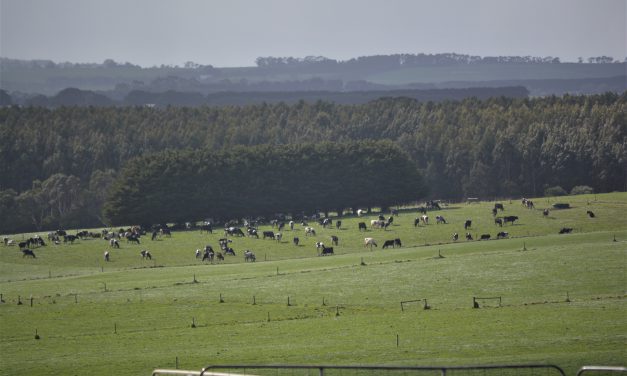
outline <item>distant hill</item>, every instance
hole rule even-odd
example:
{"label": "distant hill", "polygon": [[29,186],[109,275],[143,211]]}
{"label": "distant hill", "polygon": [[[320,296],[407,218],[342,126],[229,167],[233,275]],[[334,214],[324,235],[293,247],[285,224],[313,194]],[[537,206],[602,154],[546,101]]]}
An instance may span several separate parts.
{"label": "distant hill", "polygon": [[256,66],[233,68],[217,68],[210,65],[186,64],[182,67],[176,66],[142,67],[128,63],[119,63],[109,60],[99,64],[56,63],[45,60],[30,61],[0,58],[0,89],[11,95],[14,102],[20,104],[39,94],[51,96],[67,88],[95,91],[118,102],[134,91],[165,93],[169,91],[196,93],[204,95],[227,92],[318,92],[377,91],[419,89],[441,89],[498,86],[525,86],[532,96],[571,94],[590,94],[611,91],[620,93],[626,89],[627,64],[607,57],[590,58],[580,63],[563,63],[555,58],[515,57],[483,57],[453,54],[405,54],[357,57],[343,62],[322,57],[292,58],[257,58]]}

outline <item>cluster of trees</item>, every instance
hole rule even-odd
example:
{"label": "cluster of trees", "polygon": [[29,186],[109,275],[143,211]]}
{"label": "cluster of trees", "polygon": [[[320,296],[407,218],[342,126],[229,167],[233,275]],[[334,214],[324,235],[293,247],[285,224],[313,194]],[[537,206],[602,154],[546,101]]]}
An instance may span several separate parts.
{"label": "cluster of trees", "polygon": [[[363,104],[384,96],[389,97],[397,97],[401,96],[426,101],[460,100],[468,97],[487,98],[495,96],[504,96],[520,98],[528,96],[529,92],[523,86],[514,87],[449,89],[410,89],[402,90],[346,92],[334,91],[279,91],[223,92],[204,95],[198,92],[185,92],[169,90],[161,92],[155,92],[140,90],[134,90],[118,101],[113,100],[106,96],[92,91],[71,88],[65,89],[53,96],[38,95],[28,99],[20,105],[55,108],[65,106],[95,106],[99,107],[116,106],[142,106],[147,105],[160,107],[175,106],[205,106],[246,105],[262,103],[294,103],[299,100],[314,101],[329,101],[341,104]],[[11,97],[4,91],[0,89],[0,106],[15,104]],[[306,85],[301,88],[306,89]]]}
{"label": "cluster of trees", "polygon": [[[340,68],[361,69],[365,68],[382,70],[403,67],[438,66],[469,64],[557,64],[562,63],[558,57],[510,56],[478,56],[453,53],[426,54],[419,53],[417,54],[400,54],[363,56],[342,61],[319,56],[308,56],[304,58],[284,57],[258,57],[255,62],[258,68],[270,69],[296,67],[323,69],[327,71]],[[606,64],[615,62],[614,57],[601,56],[587,58],[588,63]],[[581,58],[578,62],[584,62]]]}
{"label": "cluster of trees", "polygon": [[238,146],[228,150],[168,151],[136,159],[127,164],[112,187],[104,212],[110,223],[117,224],[137,223],[150,225],[154,223],[196,221],[210,217],[225,220],[250,216],[264,216],[272,218],[278,213],[294,214],[335,211],[342,213],[344,209],[375,206],[386,207],[415,201],[426,194],[425,187],[415,165],[401,149],[390,141],[364,141],[348,143],[291,144],[278,148],[269,145],[249,147]]}
{"label": "cluster of trees", "polygon": [[44,182],[56,173],[76,177],[80,192],[72,198],[83,199],[64,211],[45,210],[45,220],[25,220],[22,225],[54,226],[72,218],[81,218],[82,226],[101,224],[96,207],[100,203],[89,195],[107,179],[94,180],[96,176],[117,176],[122,166],[135,157],[169,149],[192,149],[229,150],[237,146],[272,145],[279,149],[295,144],[310,142],[365,140],[390,140],[400,147],[418,167],[430,189],[432,198],[459,199],[466,197],[515,197],[541,195],[547,187],[560,186],[569,191],[575,186],[588,185],[598,192],[627,189],[627,92],[620,95],[609,93],[601,95],[511,99],[502,97],[480,100],[471,98],[460,101],[422,102],[405,98],[383,99],[361,105],[340,105],[321,101],[313,103],[301,101],[291,105],[284,103],[247,106],[150,108],[144,107],[61,107],[53,110],[39,107],[0,107],[0,191],[5,233],[21,222],[12,220],[25,213],[25,209],[15,209],[19,197],[38,188],[37,180]]}

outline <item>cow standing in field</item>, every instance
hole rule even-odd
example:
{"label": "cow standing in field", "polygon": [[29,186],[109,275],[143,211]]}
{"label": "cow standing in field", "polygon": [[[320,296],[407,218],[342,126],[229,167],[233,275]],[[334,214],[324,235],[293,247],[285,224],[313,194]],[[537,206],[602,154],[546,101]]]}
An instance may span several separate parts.
{"label": "cow standing in field", "polygon": [[511,222],[513,225],[515,221],[519,219],[518,218],[517,216],[505,216],[507,217],[503,217],[503,224],[508,224],[506,223]]}
{"label": "cow standing in field", "polygon": [[35,252],[29,249],[22,249],[23,257],[29,256],[33,258],[36,258]]}
{"label": "cow standing in field", "polygon": [[332,255],[334,254],[334,250],[333,247],[323,247],[321,252],[320,254],[321,256]]}
{"label": "cow standing in field", "polygon": [[364,222],[359,222],[358,227],[360,232],[361,231],[367,231],[366,223]]}
{"label": "cow standing in field", "polygon": [[340,230],[339,229],[341,228],[342,222],[341,220],[337,220],[336,223],[336,229]]}
{"label": "cow standing in field", "polygon": [[595,215],[592,211],[588,210],[587,213],[590,218],[595,218]]}
{"label": "cow standing in field", "polygon": [[491,236],[489,235],[491,234],[483,234],[480,236],[480,240],[489,240]]}
{"label": "cow standing in field", "polygon": [[466,240],[468,241],[472,241],[473,239],[472,235],[470,234],[472,233],[467,232],[465,238],[466,236]]}
{"label": "cow standing in field", "polygon": [[455,241],[457,241],[459,236],[458,233],[454,233],[452,236],[452,240]]}
{"label": "cow standing in field", "polygon": [[364,247],[365,247],[369,246],[371,250],[373,246],[376,247],[377,247],[377,245],[376,241],[372,238],[365,238],[364,241]]}
{"label": "cow standing in field", "polygon": [[501,227],[503,226],[503,219],[501,218],[495,218],[494,222]]}
{"label": "cow standing in field", "polygon": [[466,230],[471,227],[472,223],[473,222],[469,219],[465,221],[464,225],[464,229]]}
{"label": "cow standing in field", "polygon": [[439,215],[437,216],[436,217],[436,224],[447,224],[447,222],[445,218],[443,216]]}
{"label": "cow standing in field", "polygon": [[152,259],[152,255],[151,255],[150,251],[146,250],[142,250],[140,253],[140,254],[142,257],[142,259]]}
{"label": "cow standing in field", "polygon": [[497,239],[504,239],[509,237],[509,236],[508,232],[504,232],[502,231],[498,233],[497,234]]}
{"label": "cow standing in field", "polygon": [[294,237],[293,240],[293,244],[296,246],[300,245],[299,244],[299,239],[298,237]]}
{"label": "cow standing in field", "polygon": [[333,245],[338,246],[339,244],[339,238],[337,236],[333,235],[331,235],[331,241]]}
{"label": "cow standing in field", "polygon": [[105,251],[104,254],[104,260],[107,262],[111,261],[110,260],[110,255],[108,251]]}

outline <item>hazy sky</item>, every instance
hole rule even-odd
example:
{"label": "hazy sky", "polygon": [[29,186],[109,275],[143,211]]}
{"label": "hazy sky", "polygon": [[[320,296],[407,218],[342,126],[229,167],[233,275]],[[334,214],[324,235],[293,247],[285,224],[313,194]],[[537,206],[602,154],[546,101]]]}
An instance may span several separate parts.
{"label": "hazy sky", "polygon": [[258,56],[323,56],[341,60],[374,54],[451,52],[484,56],[505,55],[558,56],[564,61],[576,61],[577,57],[608,55],[623,60],[627,55],[627,0],[96,0],[0,0],[0,57],[79,62],[101,62],[107,58],[147,66],[166,64],[181,65],[187,61],[217,66],[252,66]]}

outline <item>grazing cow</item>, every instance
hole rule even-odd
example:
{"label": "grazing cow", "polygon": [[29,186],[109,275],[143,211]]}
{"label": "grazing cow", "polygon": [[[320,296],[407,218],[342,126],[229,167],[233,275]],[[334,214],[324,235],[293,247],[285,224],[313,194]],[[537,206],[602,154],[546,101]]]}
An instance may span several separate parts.
{"label": "grazing cow", "polygon": [[111,261],[110,260],[110,255],[108,251],[105,251],[104,254],[104,260],[107,262]]}
{"label": "grazing cow", "polygon": [[436,217],[436,224],[441,224],[439,223],[447,224],[447,222],[443,216],[439,215],[437,216]]}
{"label": "grazing cow", "polygon": [[159,232],[155,230],[153,231],[152,232],[151,237],[151,241],[153,241],[157,239],[159,233],[157,233]]}
{"label": "grazing cow", "polygon": [[473,239],[472,235],[468,232],[467,231],[465,238],[466,236],[466,240],[468,241],[472,241]]}
{"label": "grazing cow", "polygon": [[364,241],[364,247],[370,246],[369,247],[372,249],[373,246],[377,247],[376,241],[372,238],[365,238]]}
{"label": "grazing cow", "polygon": [[417,227],[420,223],[420,218],[418,217],[416,217],[414,221],[414,226]]}
{"label": "grazing cow", "polygon": [[277,226],[278,226],[278,231],[282,231],[285,226],[285,223],[283,222],[279,222]]}
{"label": "grazing cow", "polygon": [[67,234],[68,233],[64,230],[63,230],[60,229],[56,231],[56,234],[59,236],[66,236]]}
{"label": "grazing cow", "polygon": [[400,238],[395,238],[394,241],[394,247],[396,246],[401,247],[402,247],[402,246]]}
{"label": "grazing cow", "polygon": [[64,243],[69,242],[71,244],[73,244],[74,241],[78,239],[79,238],[75,235],[65,235],[64,237],[63,235],[64,241]]}
{"label": "grazing cow", "polygon": [[29,245],[29,242],[23,241],[24,242],[20,242],[19,241],[18,246],[20,249],[25,248]]}
{"label": "grazing cow", "polygon": [[590,218],[595,218],[595,215],[592,211],[588,210],[587,213]]}
{"label": "grazing cow", "polygon": [[503,225],[503,219],[501,218],[495,218],[495,221],[494,219],[495,224],[498,224],[501,228]]}
{"label": "grazing cow", "polygon": [[289,221],[290,230],[292,230],[293,232],[294,228],[294,221],[290,220],[292,221]]}
{"label": "grazing cow", "polygon": [[224,257],[222,253],[221,252],[217,252],[216,257],[218,260],[219,261],[224,261]]}
{"label": "grazing cow", "polygon": [[236,236],[245,237],[245,235],[241,229],[237,227],[227,227],[229,228],[225,228],[225,234],[227,235]]}
{"label": "grazing cow", "polygon": [[469,219],[465,221],[464,225],[464,229],[466,230],[471,227],[472,223],[473,222]]}
{"label": "grazing cow", "polygon": [[323,228],[327,228],[327,226],[332,226],[333,220],[329,218],[325,218],[322,220],[322,224]]}
{"label": "grazing cow", "polygon": [[457,241],[459,236],[458,233],[454,233],[452,236],[452,240],[455,241]]}
{"label": "grazing cow", "polygon": [[495,216],[498,214],[498,210],[495,208],[493,208],[492,211],[492,215]]}
{"label": "grazing cow", "polygon": [[549,209],[544,209],[543,212],[543,216],[545,216],[545,217],[549,215]]}
{"label": "grazing cow", "polygon": [[394,249],[394,240],[386,240],[383,245],[382,248],[382,249],[386,249],[387,247],[392,246]]}
{"label": "grazing cow", "polygon": [[228,247],[228,243],[232,243],[232,240],[224,238],[220,238],[222,239],[219,239],[220,248],[223,250],[224,250]]}
{"label": "grazing cow", "polygon": [[338,246],[339,244],[339,238],[337,236],[333,235],[331,235],[331,240],[333,245]]}
{"label": "grazing cow", "polygon": [[245,262],[255,262],[256,260],[255,254],[251,251],[250,250],[246,250],[244,253],[244,258]]}
{"label": "grazing cow", "polygon": [[34,251],[29,249],[22,249],[23,257],[29,256],[33,258],[36,258]]}
{"label": "grazing cow", "polygon": [[519,218],[516,216],[506,216],[504,217],[503,218],[503,224],[508,224],[506,223],[511,222],[513,224]]}
{"label": "grazing cow", "polygon": [[382,220],[371,220],[371,227],[374,228],[382,228],[385,224],[386,223]]}
{"label": "grazing cow", "polygon": [[307,236],[312,235],[310,236],[315,236],[316,234],[315,230],[311,227],[306,227],[305,230],[305,235]]}
{"label": "grazing cow", "polygon": [[429,219],[427,215],[422,215],[420,218],[422,222],[426,225],[428,225],[428,223]]}
{"label": "grazing cow", "polygon": [[273,231],[263,231],[263,239],[269,238],[274,240],[275,239],[275,235]]}
{"label": "grazing cow", "polygon": [[494,209],[498,209],[499,210],[504,211],[504,207],[502,203],[495,203],[494,208]]}
{"label": "grazing cow", "polygon": [[299,239],[298,237],[294,237],[293,240],[293,244],[296,246],[300,245],[299,244]]}
{"label": "grazing cow", "polygon": [[151,253],[147,250],[142,250],[140,253],[143,259],[152,259],[152,257]]}
{"label": "grazing cow", "polygon": [[336,223],[336,229],[340,230],[339,229],[341,228],[342,222],[341,220],[337,220]]}
{"label": "grazing cow", "polygon": [[480,240],[489,240],[491,236],[489,235],[491,234],[483,234],[480,236]]}
{"label": "grazing cow", "polygon": [[530,199],[523,198],[521,202],[522,202],[522,206],[523,206],[529,209],[533,209],[534,208],[534,204],[533,201],[529,200]]}
{"label": "grazing cow", "polygon": [[358,227],[359,227],[359,231],[362,231],[362,229],[365,231],[367,231],[366,223],[364,222],[359,222]]}
{"label": "grazing cow", "polygon": [[202,259],[203,263],[206,260],[212,262],[215,255],[215,253],[211,247],[205,249]]}
{"label": "grazing cow", "polygon": [[134,242],[139,245],[140,244],[139,235],[135,234],[131,234],[126,236],[127,242]]}
{"label": "grazing cow", "polygon": [[116,239],[113,238],[109,240],[110,247],[117,248],[119,249],[120,248],[119,241]]}
{"label": "grazing cow", "polygon": [[502,231],[498,233],[497,234],[497,239],[501,239],[508,238],[509,236],[508,232],[504,232]]}
{"label": "grazing cow", "polygon": [[282,234],[280,233],[276,233],[275,236],[275,240],[276,238],[277,242],[281,242],[282,238]]}
{"label": "grazing cow", "polygon": [[324,243],[319,241],[320,242],[316,242],[315,244],[317,251],[321,251],[319,250],[324,247]]}
{"label": "grazing cow", "polygon": [[201,256],[201,252],[200,249],[196,249],[195,254],[196,259],[197,259]]}
{"label": "grazing cow", "polygon": [[259,238],[257,229],[251,227],[247,228],[248,237],[253,237],[253,236],[257,238],[257,239]]}
{"label": "grazing cow", "polygon": [[224,249],[225,255],[229,255],[236,256],[234,249],[230,247],[227,247]]}
{"label": "grazing cow", "polygon": [[322,250],[320,254],[321,256],[332,255],[334,254],[334,250],[333,247],[322,247]]}
{"label": "grazing cow", "polygon": [[559,234],[567,234],[571,233],[573,229],[571,228],[562,228],[559,232]]}

